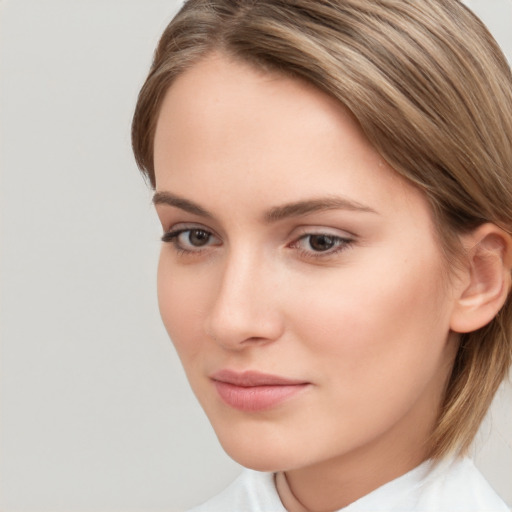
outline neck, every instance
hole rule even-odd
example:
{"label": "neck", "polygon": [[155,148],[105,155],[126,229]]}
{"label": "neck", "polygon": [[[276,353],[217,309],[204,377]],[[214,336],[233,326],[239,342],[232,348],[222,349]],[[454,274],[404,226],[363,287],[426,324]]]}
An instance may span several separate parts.
{"label": "neck", "polygon": [[427,442],[436,422],[439,402],[437,401],[426,408],[414,409],[386,432],[370,442],[338,457],[325,460],[319,463],[285,472],[286,480],[292,494],[308,512],[330,512],[343,508],[381,486],[412,470],[428,458]]}
{"label": "neck", "polygon": [[[289,512],[331,512],[345,507],[379,487],[403,475],[416,467],[425,460],[425,456],[418,453],[414,456],[401,457],[394,453],[384,455],[376,461],[372,454],[356,451],[350,456],[346,456],[343,461],[333,459],[322,464],[282,473],[283,478],[277,488],[283,503]],[[286,485],[287,490],[282,492]]]}
{"label": "neck", "polygon": [[383,485],[405,474],[416,467],[428,458],[430,437],[437,421],[446,383],[452,367],[447,363],[446,367],[439,370],[439,374],[431,382],[417,402],[385,431],[372,440],[339,456],[285,472],[285,481],[292,496],[307,512],[332,512],[345,507]]}

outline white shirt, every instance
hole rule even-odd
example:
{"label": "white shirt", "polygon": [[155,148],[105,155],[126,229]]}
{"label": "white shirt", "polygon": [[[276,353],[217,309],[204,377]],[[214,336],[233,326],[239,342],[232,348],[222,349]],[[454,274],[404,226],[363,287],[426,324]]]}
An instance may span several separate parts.
{"label": "white shirt", "polygon": [[[469,458],[445,460],[434,466],[428,461],[402,476],[382,486],[342,509],[343,512],[511,512],[486,481]],[[233,483],[220,494],[203,504],[194,508],[189,512],[286,512],[277,493],[273,473],[262,473],[246,469]]]}

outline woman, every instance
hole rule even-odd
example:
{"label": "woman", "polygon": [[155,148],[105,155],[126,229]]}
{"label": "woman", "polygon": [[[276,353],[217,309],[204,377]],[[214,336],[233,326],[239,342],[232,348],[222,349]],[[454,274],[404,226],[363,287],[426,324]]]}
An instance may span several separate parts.
{"label": "woman", "polygon": [[133,124],[133,143],[136,160],[155,190],[154,201],[164,232],[158,276],[160,312],[193,388],[226,452],[249,469],[227,490],[197,511],[326,511],[339,510],[504,511],[508,509],[464,456],[511,362],[512,170],[512,78],[507,62],[482,23],[456,0],[277,0],[189,0],[168,27],[157,48],[153,66],[139,97]]}

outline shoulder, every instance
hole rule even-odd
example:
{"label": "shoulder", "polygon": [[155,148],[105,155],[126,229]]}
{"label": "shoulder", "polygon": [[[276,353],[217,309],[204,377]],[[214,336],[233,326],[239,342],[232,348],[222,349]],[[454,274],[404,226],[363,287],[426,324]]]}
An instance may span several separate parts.
{"label": "shoulder", "polygon": [[434,467],[424,481],[419,491],[419,506],[416,510],[428,510],[458,512],[510,512],[509,508],[496,493],[478,470],[470,459],[464,458],[441,462],[438,467]]}
{"label": "shoulder", "polygon": [[343,509],[343,512],[375,512],[375,510],[393,512],[510,512],[509,508],[499,497],[474,465],[471,460],[466,458],[460,459],[455,458],[441,461],[437,464],[427,461],[410,472],[386,484]]}
{"label": "shoulder", "polygon": [[274,485],[274,478],[272,473],[263,473],[245,469],[238,478],[229,485],[225,490],[207,502],[192,509],[188,512],[225,512],[230,511],[259,512],[286,512],[281,503]]}

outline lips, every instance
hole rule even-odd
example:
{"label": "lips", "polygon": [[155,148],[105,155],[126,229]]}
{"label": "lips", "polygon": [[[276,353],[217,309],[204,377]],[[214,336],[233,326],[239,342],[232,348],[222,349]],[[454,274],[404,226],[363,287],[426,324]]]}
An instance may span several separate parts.
{"label": "lips", "polygon": [[220,397],[226,404],[238,410],[250,412],[260,411],[273,408],[304,390],[311,383],[253,371],[248,371],[240,373],[230,370],[222,370],[212,375],[211,378]]}

